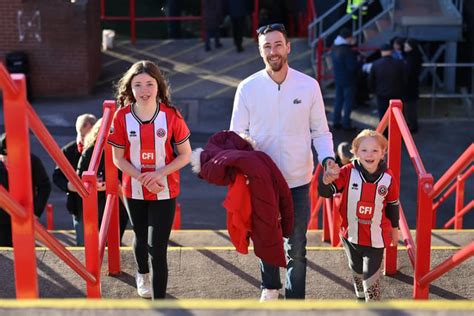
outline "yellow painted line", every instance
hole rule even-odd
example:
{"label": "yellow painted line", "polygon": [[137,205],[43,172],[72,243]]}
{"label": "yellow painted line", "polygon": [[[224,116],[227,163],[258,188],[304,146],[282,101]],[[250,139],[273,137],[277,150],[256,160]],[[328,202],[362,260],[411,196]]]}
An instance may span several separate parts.
{"label": "yellow painted line", "polygon": [[[188,64],[171,59],[170,58],[161,56],[147,52],[142,52],[143,55],[165,62],[169,63],[173,65],[172,70],[168,69],[169,74],[166,76],[169,78],[176,72],[184,74],[193,74],[200,78],[200,80],[205,80],[222,84],[226,85],[237,86],[241,79],[228,76],[216,76],[216,73],[203,68],[198,68],[192,64]],[[180,87],[172,91],[176,92],[183,89]],[[137,49],[131,48],[125,48],[131,51],[135,51]],[[160,66],[161,69],[166,69],[161,66]]]}
{"label": "yellow painted line", "polygon": [[234,88],[236,87],[231,86],[233,87],[225,87],[215,91],[215,92],[206,96],[205,99],[209,99],[214,98],[219,95],[225,92]]}
{"label": "yellow painted line", "polygon": [[0,309],[31,309],[35,308],[48,309],[136,309],[140,310],[163,309],[187,309],[210,310],[391,310],[460,311],[467,311],[474,310],[474,302],[467,300],[458,301],[436,300],[390,300],[365,304],[353,300],[281,300],[263,303],[259,303],[255,300],[245,299],[240,300],[198,299],[169,300],[157,301],[122,299],[63,299],[7,300],[0,300]]}
{"label": "yellow painted line", "polygon": [[[181,229],[177,230],[172,230],[172,234],[179,233],[217,233],[215,232],[222,233],[226,233],[229,231],[226,229]],[[444,229],[435,229],[431,231],[433,232],[442,233],[474,233],[474,229],[464,229],[460,230]],[[69,230],[51,230],[48,232],[55,233],[75,233],[75,230],[71,229]],[[308,230],[308,233],[320,233],[323,231],[320,229],[313,230],[312,228],[312,230]],[[411,233],[416,233],[416,230],[410,230]],[[134,230],[130,229],[125,230],[131,232]]]}
{"label": "yellow painted line", "polygon": [[[235,247],[231,246],[169,246],[168,249],[170,251],[198,251],[202,250],[215,251],[235,251]],[[305,248],[309,251],[339,251],[343,249],[342,247],[320,246],[308,246]],[[463,247],[454,246],[433,246],[429,249],[434,250],[459,250]],[[70,246],[66,246],[66,249],[72,251],[81,251],[85,249],[84,247]],[[130,251],[134,249],[128,246],[122,246],[119,250],[126,251]],[[49,250],[49,248],[39,246],[41,247],[35,247],[35,251],[42,251]],[[0,251],[13,251],[13,248],[9,247],[0,247]],[[404,246],[399,246],[397,251],[405,251],[408,249]],[[249,251],[253,250],[253,247],[248,247]]]}
{"label": "yellow painted line", "polygon": [[[119,60],[128,62],[132,64],[138,61],[142,60],[142,58],[138,59],[128,55],[117,52],[111,51],[104,51],[103,53]],[[104,79],[100,81],[97,82],[96,85],[101,85],[103,84],[108,83],[113,80],[119,78],[124,74],[120,73]],[[166,72],[170,72],[172,70],[171,69],[164,67],[163,68],[160,64],[160,69]],[[142,51],[142,54],[147,55],[147,52],[143,53]],[[135,50],[139,53],[141,51]],[[125,73],[126,69],[124,69]]]}
{"label": "yellow painted line", "polygon": [[[154,45],[149,46],[142,50],[143,51],[149,51],[157,48],[168,44],[174,41],[175,40],[164,40]],[[105,63],[104,62],[103,67],[107,67],[122,61],[122,59],[117,59],[117,58],[113,60]],[[130,56],[134,56],[139,54],[139,52],[137,52],[133,54]],[[102,53],[105,53],[107,51],[102,51]],[[123,46],[126,44],[124,43],[125,44],[119,46]]]}

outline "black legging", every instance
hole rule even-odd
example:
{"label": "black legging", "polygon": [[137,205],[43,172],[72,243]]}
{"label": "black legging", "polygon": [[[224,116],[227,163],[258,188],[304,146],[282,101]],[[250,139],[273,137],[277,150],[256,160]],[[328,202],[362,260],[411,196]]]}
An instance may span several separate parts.
{"label": "black legging", "polygon": [[152,272],[153,299],[165,298],[168,278],[167,251],[167,247],[175,213],[176,199],[149,201],[143,200],[127,199],[130,218],[135,235],[133,246],[134,253],[138,268],[138,272],[141,274],[149,273],[148,256],[151,256]]}

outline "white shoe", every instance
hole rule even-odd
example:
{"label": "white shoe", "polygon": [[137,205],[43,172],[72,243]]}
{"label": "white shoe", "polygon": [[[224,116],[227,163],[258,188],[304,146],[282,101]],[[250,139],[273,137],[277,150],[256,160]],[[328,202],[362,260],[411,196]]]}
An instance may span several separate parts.
{"label": "white shoe", "polygon": [[260,300],[260,302],[275,300],[277,300],[279,296],[279,290],[277,289],[263,289],[262,292]]}
{"label": "white shoe", "polygon": [[149,273],[145,274],[141,274],[137,272],[136,277],[137,292],[140,297],[145,298],[151,298],[152,296],[151,284],[150,279],[150,275]]}

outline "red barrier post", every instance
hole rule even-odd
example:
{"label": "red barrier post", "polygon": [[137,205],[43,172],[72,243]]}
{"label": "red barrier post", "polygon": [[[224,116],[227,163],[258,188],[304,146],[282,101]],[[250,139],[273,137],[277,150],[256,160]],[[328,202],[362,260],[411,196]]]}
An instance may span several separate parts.
{"label": "red barrier post", "polygon": [[432,205],[433,203],[431,196],[433,189],[433,177],[429,174],[419,176],[418,189],[417,230],[416,228],[416,257],[414,277],[414,282],[413,299],[428,299],[429,293],[429,284],[422,286],[418,283],[430,270],[431,244]]}
{"label": "red barrier post", "polygon": [[318,179],[319,175],[322,170],[321,164],[318,164],[315,172],[312,178],[310,186],[310,219],[308,225],[308,229],[318,229],[318,213],[320,208],[322,204],[322,198],[318,194]]}
{"label": "red barrier post", "polygon": [[322,241],[327,242],[325,241],[330,241],[330,236],[328,209],[326,201],[326,197],[322,199],[323,209],[323,213],[322,236]]}
{"label": "red barrier post", "polygon": [[457,216],[464,206],[465,179],[460,174],[457,178],[456,191],[455,212],[454,230],[455,229],[462,229],[463,223],[463,217],[461,216]]}
{"label": "red barrier post", "polygon": [[317,48],[317,78],[316,78],[318,82],[321,82],[323,78],[323,67],[322,63],[323,63],[322,57],[324,50],[324,44],[322,39],[318,39]]}
{"label": "red barrier post", "polygon": [[102,20],[105,16],[105,0],[101,0],[100,3],[101,7],[100,8],[100,14]]}
{"label": "red barrier post", "polygon": [[[107,242],[108,248],[108,261],[109,275],[117,275],[121,273],[120,250],[120,231],[119,208],[118,189],[119,185],[118,170],[113,163],[112,150],[111,145],[106,143],[104,147],[105,155],[106,196],[113,194],[115,200],[113,212],[110,221],[110,226],[108,230]],[[109,131],[115,111],[116,107],[115,101],[105,101],[103,105],[104,113],[109,112],[106,129],[107,133]],[[108,134],[104,140],[104,142],[107,138]]]}
{"label": "red barrier post", "polygon": [[98,212],[97,187],[97,178],[95,172],[85,171],[82,176],[83,182],[90,195],[83,199],[83,214],[84,236],[86,263],[86,267],[89,272],[96,277],[96,282],[94,283],[87,281],[87,298],[101,298],[101,293],[99,255]]}
{"label": "red barrier post", "polygon": [[176,203],[176,207],[174,220],[172,228],[173,230],[177,230],[181,229],[181,210],[180,203]]}
{"label": "red barrier post", "polygon": [[[25,299],[38,298],[39,293],[38,288],[34,230],[34,219],[33,206],[30,151],[29,135],[26,102],[26,83],[24,74],[13,74],[10,79],[17,91],[9,89],[3,89],[4,100],[3,104],[4,108],[4,115],[5,129],[8,136],[7,140],[10,145],[8,147],[8,158],[7,165],[9,176],[9,191],[13,199],[17,201],[27,212],[27,218],[20,220],[12,217],[12,233],[16,288],[16,297],[19,299]],[[5,83],[1,82],[3,88]]]}
{"label": "red barrier post", "polygon": [[49,203],[48,203],[46,207],[47,226],[48,231],[49,230],[53,230],[54,228],[54,220],[53,209],[53,205]]}
{"label": "red barrier post", "polygon": [[131,43],[134,44],[136,43],[136,19],[135,8],[136,8],[135,4],[135,0],[129,0],[129,9],[130,27],[130,31]]}
{"label": "red barrier post", "polygon": [[331,246],[333,247],[337,247],[340,245],[341,241],[339,236],[340,226],[341,228],[342,219],[340,214],[339,211],[341,204],[341,194],[337,194],[333,197],[332,202],[332,220],[331,241]]}
{"label": "red barrier post", "polygon": [[[400,129],[397,123],[394,113],[395,109],[402,111],[403,106],[401,100],[390,100],[389,111],[389,125],[388,160],[388,166],[392,171],[395,178],[395,183],[398,187],[398,192],[400,187],[401,151],[402,139]],[[386,275],[396,274],[397,270],[397,242],[393,247],[389,245],[385,249],[385,264],[384,270]]]}
{"label": "red barrier post", "polygon": [[252,14],[252,30],[253,38],[256,42],[258,40],[256,31],[259,26],[259,0],[254,0],[254,10]]}

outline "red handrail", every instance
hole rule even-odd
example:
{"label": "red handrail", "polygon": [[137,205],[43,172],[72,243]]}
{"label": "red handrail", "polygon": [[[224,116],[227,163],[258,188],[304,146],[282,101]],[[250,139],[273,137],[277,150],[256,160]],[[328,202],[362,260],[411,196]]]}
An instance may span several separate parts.
{"label": "red handrail", "polygon": [[52,158],[67,178],[75,188],[78,194],[83,198],[87,197],[89,194],[75,170],[69,162],[39,117],[29,102],[26,100],[27,108],[27,113],[31,130],[36,135],[38,140],[47,152]]}
{"label": "red handrail", "polygon": [[5,210],[11,216],[19,219],[20,220],[25,220],[28,216],[27,212],[24,210],[22,206],[18,204],[15,200],[11,198],[10,193],[2,186],[0,186],[0,204],[1,208]]}
{"label": "red handrail", "polygon": [[400,202],[399,211],[399,216],[400,214],[399,222],[400,232],[401,230],[403,240],[407,249],[408,256],[413,268],[415,267],[416,249],[410,230],[405,217],[402,205]]}
{"label": "red handrail", "polygon": [[116,201],[115,196],[112,194],[108,194],[107,197],[105,206],[104,210],[104,214],[102,219],[100,232],[99,235],[99,266],[102,266],[102,263],[104,255],[106,243],[106,240],[109,228],[110,221],[112,214]]}
{"label": "red handrail", "polygon": [[96,283],[97,281],[96,277],[88,271],[80,261],[71,253],[51,234],[40,224],[36,218],[35,223],[35,235],[38,240],[46,246],[52,251],[83,278],[86,282]]}
{"label": "red handrail", "polygon": [[444,225],[444,228],[448,228],[455,223],[455,220],[461,218],[467,213],[474,207],[474,200],[471,200],[470,203],[463,208]]}
{"label": "red handrail", "polygon": [[431,196],[432,198],[436,198],[456,177],[459,174],[466,168],[466,166],[474,160],[474,144],[471,144],[468,148],[453,164],[445,173],[435,184]]}
{"label": "red handrail", "polygon": [[419,285],[422,287],[426,287],[433,281],[444,274],[463,262],[472,256],[474,256],[474,242],[472,242],[464,248],[455,253],[455,254],[436,267],[428,273],[422,277],[419,281]]}

